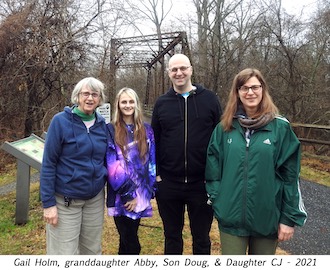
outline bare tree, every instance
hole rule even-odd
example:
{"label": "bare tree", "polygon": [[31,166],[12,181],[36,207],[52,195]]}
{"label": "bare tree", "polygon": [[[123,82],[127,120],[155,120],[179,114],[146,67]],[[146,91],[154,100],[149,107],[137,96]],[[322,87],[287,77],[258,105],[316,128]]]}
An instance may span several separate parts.
{"label": "bare tree", "polygon": [[[64,104],[69,104],[69,98],[73,84],[87,71],[83,69],[88,51],[87,37],[93,32],[97,30],[93,24],[100,13],[99,7],[89,16],[80,17],[78,13],[80,8],[74,0],[29,0],[16,7],[14,4],[8,8],[11,12],[6,19],[7,24],[1,29],[8,29],[8,23],[12,22],[11,27],[18,31],[6,32],[12,38],[2,41],[3,46],[12,48],[12,52],[1,50],[6,53],[2,57],[2,69],[7,71],[7,78],[2,73],[0,80],[9,82],[2,86],[2,91],[11,92],[17,98],[7,99],[13,96],[6,95],[4,102],[12,105],[20,119],[24,119],[20,126],[24,128],[24,136],[30,135],[34,131],[41,132],[52,115],[63,108]],[[13,15],[20,20],[9,20]],[[49,109],[53,109],[53,113],[47,113]],[[42,127],[43,120],[47,121]],[[9,39],[14,43],[10,45]],[[94,3],[101,4],[98,0]],[[8,105],[5,112],[9,110]],[[78,20],[83,17],[83,21]],[[19,26],[15,26],[19,22]]]}
{"label": "bare tree", "polygon": [[[28,26],[28,16],[31,10],[31,7],[15,12],[9,11],[11,13],[3,19],[0,25],[0,86],[1,90],[0,103],[0,117],[1,129],[0,138],[2,139],[14,133],[16,137],[20,137],[20,132],[16,127],[24,126],[24,122],[22,122],[21,111],[25,106],[25,95],[26,83],[24,79],[24,75],[18,74],[20,68],[22,64],[20,57],[20,53],[18,53],[24,45],[24,41],[20,38],[25,32],[25,30]],[[18,108],[20,109],[18,113]]]}
{"label": "bare tree", "polygon": [[310,42],[304,47],[303,58],[301,62],[301,74],[303,74],[305,83],[305,87],[303,91],[304,96],[302,102],[302,107],[304,108],[312,106],[313,110],[304,110],[303,117],[307,123],[321,123],[329,125],[330,113],[330,6],[329,2],[324,2],[324,5],[319,5],[319,9],[311,19],[310,27],[306,39]]}
{"label": "bare tree", "polygon": [[197,62],[198,80],[224,97],[227,95],[223,91],[229,88],[229,84],[234,72],[236,72],[244,63],[243,59],[246,51],[251,45],[251,41],[254,37],[254,25],[257,20],[259,15],[252,12],[252,4],[245,4],[245,1],[205,0],[193,0],[195,6],[197,11],[197,32],[198,40],[196,48]]}
{"label": "bare tree", "polygon": [[[109,48],[113,37],[121,37],[136,33],[143,34],[144,30],[139,23],[149,24],[160,37],[172,5],[162,0],[129,1],[119,0],[88,0],[84,1],[72,0],[3,0],[0,4],[0,71],[0,109],[1,139],[8,134],[16,132],[18,137],[44,130],[53,114],[69,103],[70,93],[77,80],[86,75],[98,76],[109,85],[117,79],[108,77],[110,65]],[[194,51],[192,59],[197,80],[224,97],[233,77],[240,69],[251,66],[261,69],[266,76],[272,90],[272,95],[283,113],[292,121],[327,123],[328,119],[329,81],[329,1],[320,0],[319,9],[309,21],[303,18],[286,14],[282,8],[280,0],[271,1],[193,0],[197,16],[190,16],[189,28],[191,47]],[[145,80],[146,70],[122,70],[118,75],[121,79],[120,87],[124,84],[140,87]],[[160,63],[161,68],[156,67],[154,84],[156,89],[163,89],[162,83],[164,79],[164,58]],[[159,47],[151,52],[156,56],[162,49],[162,41],[159,37]],[[194,23],[195,19],[196,30],[192,29]],[[312,105],[313,110],[305,110]],[[108,93],[111,98],[115,93]]]}
{"label": "bare tree", "polygon": [[270,46],[271,51],[268,60],[265,64],[269,68],[268,72],[266,69],[267,76],[271,77],[272,82],[271,86],[274,88],[273,94],[282,112],[285,112],[286,116],[292,121],[297,121],[302,111],[301,103],[303,96],[304,89],[306,88],[306,82],[302,76],[300,59],[304,58],[302,52],[308,41],[304,38],[305,30],[305,24],[294,16],[289,15],[283,12],[281,8],[281,0],[280,2],[269,6],[268,12],[264,13],[263,19],[261,27],[265,30],[263,34],[267,34],[271,38],[272,42]]}
{"label": "bare tree", "polygon": [[[141,0],[138,4],[132,3],[135,1],[130,1],[130,6],[139,13],[140,18],[146,23],[146,21],[150,21],[155,27],[155,31],[158,37],[158,51],[153,53],[156,55],[161,52],[163,48],[162,45],[163,44],[162,37],[162,25],[165,19],[171,11],[172,5],[172,0],[168,1],[164,0]],[[159,62],[159,68],[157,68],[157,64],[154,68],[156,81],[156,87],[155,91],[156,95],[162,94],[164,88],[165,90],[164,83],[165,79],[164,78],[165,70],[165,66],[164,57],[162,57]]]}

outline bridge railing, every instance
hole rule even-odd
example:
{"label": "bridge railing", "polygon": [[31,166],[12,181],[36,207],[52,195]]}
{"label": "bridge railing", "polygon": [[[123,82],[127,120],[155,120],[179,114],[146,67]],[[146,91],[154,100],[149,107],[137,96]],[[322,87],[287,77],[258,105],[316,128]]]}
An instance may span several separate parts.
{"label": "bridge railing", "polygon": [[295,123],[291,123],[292,128],[293,127],[297,134],[300,141],[304,143],[318,144],[321,145],[330,145],[330,140],[329,142],[330,134],[330,126],[324,125],[309,124]]}

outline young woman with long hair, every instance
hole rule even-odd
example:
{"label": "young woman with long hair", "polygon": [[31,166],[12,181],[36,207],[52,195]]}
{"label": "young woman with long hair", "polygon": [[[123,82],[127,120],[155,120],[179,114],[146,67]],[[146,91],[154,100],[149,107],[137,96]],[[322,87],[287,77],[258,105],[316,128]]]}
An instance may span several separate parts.
{"label": "young woman with long hair", "polygon": [[155,190],[155,177],[156,172],[155,163],[155,146],[153,130],[150,125],[144,122],[143,115],[139,98],[137,94],[133,89],[127,88],[123,88],[118,93],[115,100],[113,121],[108,126],[109,133],[110,137],[108,145],[107,157],[108,179],[108,195],[107,199],[108,215],[113,216],[120,238],[119,249],[118,254],[139,254],[141,250],[138,234],[138,230],[141,217],[152,217],[152,211],[151,200],[154,196]]}

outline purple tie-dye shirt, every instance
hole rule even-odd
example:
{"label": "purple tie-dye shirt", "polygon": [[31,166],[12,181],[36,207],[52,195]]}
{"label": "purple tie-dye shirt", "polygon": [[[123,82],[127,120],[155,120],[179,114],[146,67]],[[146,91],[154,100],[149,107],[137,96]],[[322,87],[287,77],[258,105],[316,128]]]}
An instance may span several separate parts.
{"label": "purple tie-dye shirt", "polygon": [[[126,216],[133,219],[137,219],[143,217],[152,217],[152,208],[150,200],[154,197],[155,189],[156,170],[155,157],[155,143],[153,130],[149,124],[145,123],[144,125],[146,130],[147,142],[149,149],[147,156],[147,160],[145,164],[141,161],[137,145],[133,137],[134,125],[127,125],[128,137],[128,143],[126,147],[127,151],[127,158],[125,159],[119,147],[110,141],[108,145],[107,158],[108,180],[116,195],[114,207],[108,207],[108,216]],[[134,211],[130,212],[125,209],[124,204],[128,201],[132,200],[137,197],[137,205]]]}

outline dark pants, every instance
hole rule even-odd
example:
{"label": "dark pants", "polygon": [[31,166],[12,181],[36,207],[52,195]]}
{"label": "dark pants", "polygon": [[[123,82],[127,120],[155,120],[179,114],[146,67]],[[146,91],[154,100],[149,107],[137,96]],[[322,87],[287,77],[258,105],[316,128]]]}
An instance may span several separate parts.
{"label": "dark pants", "polygon": [[138,230],[140,222],[140,219],[134,220],[125,216],[116,216],[118,217],[114,217],[114,220],[120,237],[118,254],[121,255],[139,255],[141,250],[141,248],[138,236]]}
{"label": "dark pants", "polygon": [[204,184],[193,184],[179,183],[167,183],[163,181],[158,184],[158,191],[156,197],[159,213],[163,221],[165,240],[165,247],[164,254],[183,254],[183,242],[182,233],[184,225],[184,219],[185,209],[187,209],[193,243],[193,254],[210,254],[211,250],[211,244],[209,234],[213,219],[213,212],[212,207],[207,204],[207,196]]}

